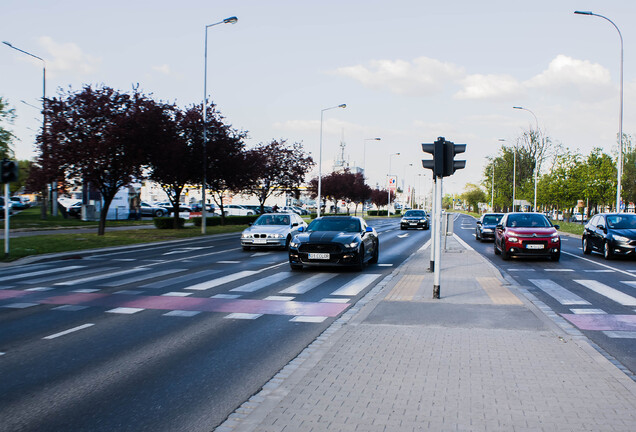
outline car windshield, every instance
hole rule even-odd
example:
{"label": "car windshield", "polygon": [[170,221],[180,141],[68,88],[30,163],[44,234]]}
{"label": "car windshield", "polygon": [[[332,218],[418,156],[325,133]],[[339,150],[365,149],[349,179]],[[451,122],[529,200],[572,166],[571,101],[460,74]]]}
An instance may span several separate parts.
{"label": "car windshield", "polygon": [[608,228],[613,229],[636,229],[636,215],[632,214],[623,214],[617,215],[607,216],[607,224]]}
{"label": "car windshield", "polygon": [[541,227],[550,227],[551,225],[545,216],[538,214],[513,214],[508,216],[506,227],[511,227],[524,228]]}
{"label": "car windshield", "polygon": [[349,232],[360,232],[361,230],[360,222],[355,219],[316,219],[308,226],[307,231],[326,231]]}
{"label": "car windshield", "polygon": [[425,212],[420,210],[408,210],[404,215],[404,217],[418,217],[422,218],[426,216]]}
{"label": "car windshield", "polygon": [[483,223],[486,224],[496,224],[502,219],[503,215],[485,215],[483,219]]}
{"label": "car windshield", "polygon": [[290,215],[262,215],[255,221],[253,225],[290,225]]}

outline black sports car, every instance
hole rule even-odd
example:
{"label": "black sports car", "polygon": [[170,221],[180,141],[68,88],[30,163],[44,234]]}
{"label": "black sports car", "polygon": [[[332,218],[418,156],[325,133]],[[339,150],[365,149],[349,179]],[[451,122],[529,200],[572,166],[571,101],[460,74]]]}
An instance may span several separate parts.
{"label": "black sports car", "polygon": [[350,216],[325,216],[312,221],[305,230],[302,226],[289,244],[289,261],[292,270],[300,270],[304,265],[311,266],[352,266],[361,271],[366,263],[377,263],[379,252],[379,239],[375,229],[367,225],[363,218]]}
{"label": "black sports car", "polygon": [[486,239],[490,239],[494,240],[494,231],[496,226],[502,218],[504,214],[502,213],[486,213],[476,222],[477,226],[476,227],[475,236],[476,240],[481,241]]}
{"label": "black sports car", "polygon": [[586,225],[582,238],[582,248],[584,254],[589,254],[594,250],[601,252],[607,260],[619,255],[636,257],[636,214],[630,213],[609,213],[607,214],[598,214],[592,217]]}
{"label": "black sports car", "polygon": [[401,230],[405,230],[411,228],[421,228],[425,230],[429,228],[429,223],[426,212],[423,210],[407,210],[403,216],[401,220],[400,225]]}

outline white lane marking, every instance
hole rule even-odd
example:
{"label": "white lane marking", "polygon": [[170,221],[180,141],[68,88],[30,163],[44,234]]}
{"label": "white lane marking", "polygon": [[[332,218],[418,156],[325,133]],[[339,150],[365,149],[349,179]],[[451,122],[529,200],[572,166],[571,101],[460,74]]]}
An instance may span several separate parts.
{"label": "white lane marking", "polygon": [[572,272],[575,270],[571,269],[544,269],[544,271],[549,272]]}
{"label": "white lane marking", "polygon": [[88,289],[76,289],[71,291],[71,292],[80,293],[91,293],[96,292],[101,290],[99,289],[90,289],[86,288]]}
{"label": "white lane marking", "polygon": [[577,314],[606,314],[606,312],[600,309],[585,309],[574,308],[570,309],[572,313]]}
{"label": "white lane marking", "polygon": [[404,238],[409,236],[409,235],[407,232],[406,234],[398,235],[396,236],[399,238]]}
{"label": "white lane marking", "polygon": [[292,276],[291,272],[281,272],[252,282],[230,290],[232,292],[254,292],[280,282]]}
{"label": "white lane marking", "polygon": [[633,270],[627,271],[616,268],[584,257],[564,251],[562,250],[561,252],[567,255],[586,261],[592,264],[593,264],[618,272],[623,273],[627,275],[636,277],[636,275],[629,272],[634,272]]}
{"label": "white lane marking", "polygon": [[36,287],[32,288],[29,288],[24,291],[35,291],[39,292],[46,291],[54,290],[54,288],[50,287]]}
{"label": "white lane marking", "polygon": [[6,354],[5,352],[0,352],[0,356],[2,356]]}
{"label": "white lane marking", "polygon": [[241,263],[241,261],[223,260],[221,261],[217,261],[216,264],[237,264]]}
{"label": "white lane marking", "polygon": [[147,271],[151,269],[148,268],[139,267],[131,269],[124,270],[117,272],[103,274],[77,279],[55,283],[55,285],[65,286],[68,285],[74,285],[86,282],[91,282],[99,280],[132,273],[135,272]]}
{"label": "white lane marking", "polygon": [[510,268],[512,269],[507,269],[508,272],[521,272],[525,271],[530,272],[534,272],[535,270],[536,269],[522,268]]}
{"label": "white lane marking", "polygon": [[[67,274],[57,276],[57,279],[62,280],[77,278],[81,276],[88,275],[94,275],[97,271],[93,268],[79,271],[71,272]],[[27,281],[23,281],[20,283],[29,283],[33,284],[44,283],[49,283],[52,277],[48,276],[37,279],[30,279]],[[104,273],[111,270],[115,270],[120,267],[100,267],[98,272]]]}
{"label": "white lane marking", "polygon": [[236,299],[241,297],[241,295],[237,294],[217,294],[212,296],[209,298],[228,299]]}
{"label": "white lane marking", "polygon": [[613,270],[606,269],[603,269],[599,270],[583,270],[584,272],[597,273],[612,273],[615,271]]}
{"label": "white lane marking", "polygon": [[628,295],[620,291],[610,287],[595,280],[574,280],[578,283],[589,289],[610,299],[622,305],[627,306],[636,306],[636,298]]}
{"label": "white lane marking", "polygon": [[280,294],[303,294],[316,287],[337,275],[332,273],[320,273],[310,277],[283,290],[279,291]]}
{"label": "white lane marking", "polygon": [[235,319],[252,320],[256,319],[262,316],[264,314],[260,314],[240,313],[232,313],[227,315],[223,318],[230,319]]}
{"label": "white lane marking", "polygon": [[263,299],[263,300],[272,301],[292,301],[296,298],[292,296],[279,296],[273,295],[275,296],[269,296]]}
{"label": "white lane marking", "polygon": [[292,322],[296,322],[313,323],[320,323],[326,320],[328,318],[324,316],[295,316],[288,321]]}
{"label": "white lane marking", "polygon": [[73,305],[61,305],[63,306],[56,307],[51,310],[70,311],[77,311],[85,309],[89,308],[87,307],[89,306]]}
{"label": "white lane marking", "polygon": [[181,248],[175,249],[174,250],[164,253],[161,255],[166,255],[179,254],[186,253],[197,250],[204,249],[209,249],[209,247],[185,247]]}
{"label": "white lane marking", "polygon": [[44,270],[34,272],[17,274],[3,277],[0,277],[0,281],[12,280],[13,279],[31,278],[35,276],[54,273],[57,273],[85,267],[86,266],[70,266],[66,267],[61,267]]}
{"label": "white lane marking", "polygon": [[330,295],[351,296],[356,296],[368,286],[381,276],[381,274],[365,274],[356,277],[351,281],[332,293]]}
{"label": "white lane marking", "polygon": [[382,264],[377,264],[377,266],[382,267],[391,267],[394,265],[390,263],[380,263]]}
{"label": "white lane marking", "polygon": [[237,273],[232,274],[219,278],[197,284],[183,288],[189,290],[207,290],[223,284],[235,281],[255,274],[259,273],[260,271],[245,270]]}
{"label": "white lane marking", "polygon": [[347,298],[325,298],[321,300],[320,301],[320,302],[327,303],[346,303],[351,300]]}
{"label": "white lane marking", "polygon": [[271,252],[258,252],[250,255],[251,257],[255,257],[271,255]]}
{"label": "white lane marking", "polygon": [[621,281],[621,283],[626,284],[633,287],[636,287],[636,281]]}
{"label": "white lane marking", "polygon": [[163,314],[163,316],[172,316],[187,317],[191,317],[199,314],[201,312],[199,311],[194,311],[178,310],[174,310]]}
{"label": "white lane marking", "polygon": [[603,331],[602,333],[611,338],[632,339],[636,339],[636,331]]}
{"label": "white lane marking", "polygon": [[87,323],[61,332],[44,337],[42,338],[48,340],[52,339],[72,333],[83,329],[88,328],[94,325],[93,323]]}
{"label": "white lane marking", "polygon": [[23,302],[21,303],[13,303],[5,305],[4,305],[1,307],[7,308],[18,309],[22,309],[30,307],[35,306],[38,304],[36,303],[31,303]]}
{"label": "white lane marking", "polygon": [[564,305],[589,305],[592,304],[549,279],[530,279],[529,281],[559,302]]}
{"label": "white lane marking", "polygon": [[102,283],[100,285],[108,287],[115,287],[124,285],[143,281],[154,278],[158,278],[164,276],[175,273],[184,271],[187,269],[165,269],[167,270],[156,271],[151,274],[147,274],[139,275],[126,279]]}
{"label": "white lane marking", "polygon": [[140,288],[163,288],[171,286],[178,284],[182,282],[188,282],[193,279],[207,277],[217,273],[221,272],[221,270],[204,270],[184,275],[153,282],[140,286]]}
{"label": "white lane marking", "polygon": [[162,294],[162,296],[167,296],[184,297],[189,296],[194,293],[176,292],[170,292]]}
{"label": "white lane marking", "polygon": [[146,309],[140,308],[120,307],[105,311],[109,313],[126,314],[133,314],[144,310]]}
{"label": "white lane marking", "polygon": [[137,259],[135,258],[121,258],[119,259],[114,259],[111,261],[128,262],[137,261]]}
{"label": "white lane marking", "polygon": [[136,290],[121,290],[113,293],[113,294],[132,295],[138,295],[142,293],[144,291]]}

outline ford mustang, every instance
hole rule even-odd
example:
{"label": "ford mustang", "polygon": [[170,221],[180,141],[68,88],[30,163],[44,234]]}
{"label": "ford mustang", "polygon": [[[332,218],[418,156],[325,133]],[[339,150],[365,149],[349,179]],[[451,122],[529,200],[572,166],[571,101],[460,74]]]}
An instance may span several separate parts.
{"label": "ford mustang", "polygon": [[305,228],[301,227],[298,234],[294,236],[289,245],[289,262],[292,270],[299,270],[306,266],[352,266],[361,271],[366,263],[377,263],[379,254],[379,239],[375,229],[367,225],[363,218],[350,216],[325,216],[314,220]]}

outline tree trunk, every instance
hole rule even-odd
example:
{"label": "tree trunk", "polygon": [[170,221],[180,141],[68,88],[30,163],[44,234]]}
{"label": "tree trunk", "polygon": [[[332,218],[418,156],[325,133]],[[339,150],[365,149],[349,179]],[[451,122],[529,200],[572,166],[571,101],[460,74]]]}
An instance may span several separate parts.
{"label": "tree trunk", "polygon": [[106,196],[102,191],[102,196],[104,200],[104,204],[101,210],[100,214],[100,218],[98,230],[98,235],[102,237],[105,233],[106,220],[109,208],[111,204],[114,197],[114,193],[112,196]]}

